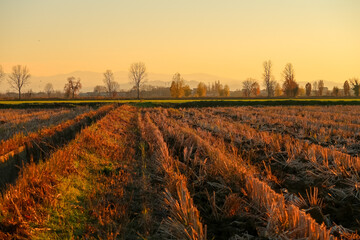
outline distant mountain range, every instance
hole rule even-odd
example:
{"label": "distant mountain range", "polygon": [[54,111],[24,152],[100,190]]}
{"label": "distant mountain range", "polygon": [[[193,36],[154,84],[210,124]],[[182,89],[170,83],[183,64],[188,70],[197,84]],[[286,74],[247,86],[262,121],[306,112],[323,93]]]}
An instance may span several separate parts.
{"label": "distant mountain range", "polygon": [[[82,87],[81,92],[91,92],[96,85],[103,85],[103,73],[87,71],[77,71],[69,73],[47,76],[31,76],[31,82],[28,86],[24,87],[24,93],[30,89],[35,92],[43,91],[44,88],[47,83],[52,83],[55,90],[59,90],[62,91],[66,82],[67,78],[73,76],[81,79]],[[183,74],[182,76],[187,84],[192,88],[196,88],[199,82],[203,82],[207,84],[219,80],[223,84],[228,84],[231,90],[242,89],[242,84],[243,80],[239,80],[201,73],[196,73],[192,74]],[[149,85],[163,87],[170,87],[173,74],[165,74],[149,73],[148,75],[146,84]],[[129,80],[127,71],[119,71],[114,73],[115,79],[120,85],[120,89],[125,90],[131,89],[133,85]],[[324,80],[325,86],[331,89],[335,86],[342,88],[342,84],[337,83]],[[5,79],[2,84],[6,84],[4,90],[0,90],[0,93],[10,89]],[[299,81],[300,86],[305,86],[306,82]]]}

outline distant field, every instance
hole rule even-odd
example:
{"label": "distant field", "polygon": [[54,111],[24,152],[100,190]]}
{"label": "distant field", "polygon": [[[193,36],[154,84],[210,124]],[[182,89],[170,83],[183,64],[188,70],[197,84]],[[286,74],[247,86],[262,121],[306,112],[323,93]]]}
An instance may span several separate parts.
{"label": "distant field", "polygon": [[144,107],[160,106],[165,107],[199,107],[222,106],[235,106],[258,105],[267,105],[271,106],[282,105],[360,105],[360,98],[320,98],[316,99],[312,98],[306,99],[284,99],[274,98],[270,99],[264,98],[251,99],[235,98],[224,99],[216,98],[206,98],[202,99],[149,99],[135,100],[123,99],[125,100],[117,99],[99,99],[81,100],[39,100],[7,101],[0,101],[0,108],[16,108],[39,107],[52,107],[82,105],[100,105],[108,103],[117,103],[124,104],[128,103],[135,106]]}

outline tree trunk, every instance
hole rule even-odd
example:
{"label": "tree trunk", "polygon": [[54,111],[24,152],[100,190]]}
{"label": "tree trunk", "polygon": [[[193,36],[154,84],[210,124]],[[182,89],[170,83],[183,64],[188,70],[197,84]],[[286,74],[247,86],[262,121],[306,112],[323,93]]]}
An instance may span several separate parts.
{"label": "tree trunk", "polygon": [[137,90],[137,98],[140,99],[140,87],[138,87]]}
{"label": "tree trunk", "polygon": [[19,88],[18,92],[20,93],[18,93],[19,95],[18,97],[20,101],[21,97],[21,90]]}

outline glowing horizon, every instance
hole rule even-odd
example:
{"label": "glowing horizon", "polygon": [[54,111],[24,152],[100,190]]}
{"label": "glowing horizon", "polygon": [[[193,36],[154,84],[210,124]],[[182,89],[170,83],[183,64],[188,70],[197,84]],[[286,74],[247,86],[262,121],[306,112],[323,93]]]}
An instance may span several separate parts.
{"label": "glowing horizon", "polygon": [[63,1],[29,0],[16,1],[2,0],[0,4],[0,26],[2,30],[0,50],[0,63],[6,72],[10,72],[13,65],[27,65],[32,75],[45,76],[78,71],[104,72],[107,68],[116,71],[127,71],[131,63],[139,61],[145,62],[149,72],[171,74],[178,72],[186,74],[203,73],[241,80],[251,77],[261,80],[263,61],[271,59],[274,65],[273,73],[277,81],[282,80],[281,73],[286,63],[290,62],[294,65],[297,81],[311,81],[319,79],[340,83],[351,77],[360,77],[360,44],[358,44],[360,37],[360,14],[360,1],[331,1],[327,0],[307,1],[238,1],[232,0],[224,1],[206,0],[189,1],[144,0],[134,1],[90,1],[80,0],[75,2],[68,0]]}

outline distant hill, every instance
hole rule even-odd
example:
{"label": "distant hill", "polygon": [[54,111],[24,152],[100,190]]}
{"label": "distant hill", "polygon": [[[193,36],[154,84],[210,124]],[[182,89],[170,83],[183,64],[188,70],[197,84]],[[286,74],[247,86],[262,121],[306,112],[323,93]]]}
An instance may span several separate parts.
{"label": "distant hill", "polygon": [[[88,92],[92,91],[96,85],[103,85],[103,73],[87,71],[77,71],[68,73],[49,76],[31,76],[31,85],[24,87],[24,93],[30,89],[35,92],[42,91],[47,83],[52,83],[55,90],[63,90],[67,78],[73,76],[81,79],[82,85],[83,86],[81,92]],[[222,84],[228,84],[231,90],[242,89],[242,84],[243,80],[239,80],[201,73],[195,73],[191,74],[181,74],[187,84],[192,88],[196,88],[199,82],[203,82],[206,84],[211,83],[215,81],[220,80]],[[170,87],[173,74],[167,74],[149,73],[146,84],[154,86],[165,87]],[[124,71],[114,72],[115,80],[120,84],[120,88],[124,90],[128,90],[132,88],[133,84],[129,82],[128,76],[128,72]],[[342,84],[331,82],[324,80],[325,86],[331,89],[335,86],[342,88]],[[0,92],[4,92],[10,89],[5,79],[2,83],[6,86]],[[305,86],[306,81],[299,81],[300,86]]]}

